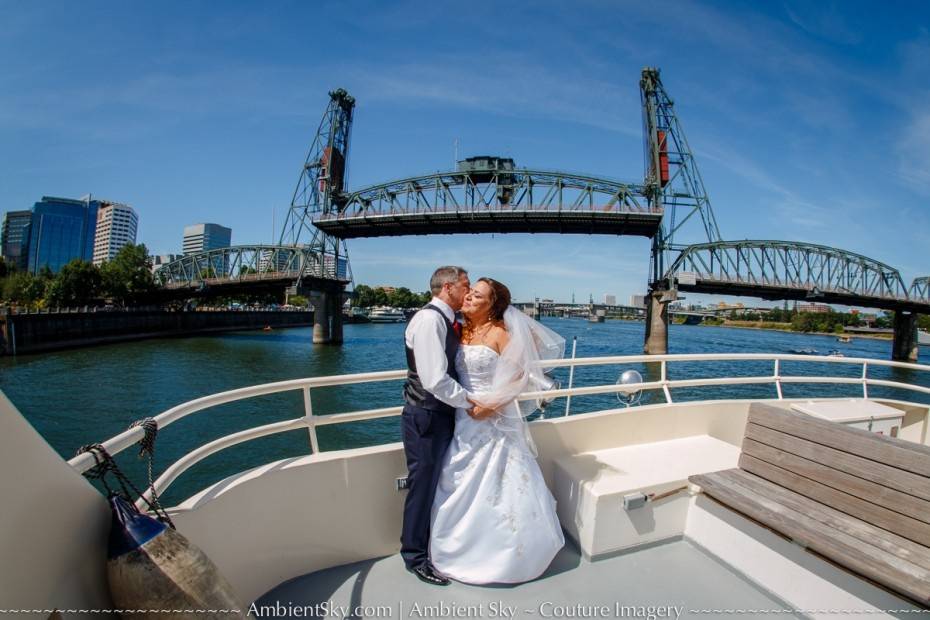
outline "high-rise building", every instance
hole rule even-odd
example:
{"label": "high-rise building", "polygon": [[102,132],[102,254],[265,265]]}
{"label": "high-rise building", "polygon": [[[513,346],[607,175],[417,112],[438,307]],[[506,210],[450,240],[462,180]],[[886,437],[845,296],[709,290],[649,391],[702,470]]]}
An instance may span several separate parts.
{"label": "high-rise building", "polygon": [[138,216],[132,207],[124,204],[102,201],[97,213],[97,219],[93,258],[93,264],[99,265],[114,258],[121,248],[127,245],[135,243],[138,225]]}
{"label": "high-rise building", "polygon": [[632,295],[630,298],[630,306],[636,308],[646,308],[646,295]]}
{"label": "high-rise building", "polygon": [[604,296],[604,304],[610,306],[615,306],[616,304],[616,295],[606,294]]}
{"label": "high-rise building", "polygon": [[151,256],[152,262],[151,269],[153,273],[160,268],[176,260],[180,259],[183,255],[171,254],[166,254],[164,255],[157,255]]}
{"label": "high-rise building", "polygon": [[101,201],[93,200],[89,195],[79,200],[51,197],[44,197],[32,207],[24,251],[27,257],[25,269],[35,274],[45,267],[49,267],[53,273],[57,273],[61,267],[74,259],[89,261],[93,260],[97,213]]}
{"label": "high-rise building", "polygon": [[208,250],[227,247],[231,246],[231,229],[214,223],[202,223],[185,227],[183,241],[183,254],[186,255]]}
{"label": "high-rise building", "polygon": [[[203,223],[184,227],[183,254],[188,255],[210,250],[228,247],[231,245],[231,229],[214,223]],[[210,259],[210,265],[201,267],[202,277],[223,277],[229,273],[230,267],[228,258],[220,256]]]}
{"label": "high-rise building", "polygon": [[30,210],[12,211],[5,213],[0,231],[0,251],[6,263],[21,271],[26,269],[26,262],[25,243],[32,214]]}

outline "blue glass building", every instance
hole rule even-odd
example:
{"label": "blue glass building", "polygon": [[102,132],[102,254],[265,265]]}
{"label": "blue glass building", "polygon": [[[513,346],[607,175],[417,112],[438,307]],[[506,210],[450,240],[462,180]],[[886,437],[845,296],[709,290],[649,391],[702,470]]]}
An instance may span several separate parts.
{"label": "blue glass building", "polygon": [[32,214],[28,209],[21,211],[12,211],[5,213],[0,231],[0,245],[3,257],[6,263],[20,271],[25,271],[27,257],[24,252],[26,245],[28,229]]}
{"label": "blue glass building", "polygon": [[97,218],[100,202],[88,198],[80,200],[50,197],[44,197],[31,208],[32,216],[27,231],[25,253],[27,257],[26,269],[35,274],[47,265],[55,274],[66,264],[76,258],[91,261],[93,257]]}

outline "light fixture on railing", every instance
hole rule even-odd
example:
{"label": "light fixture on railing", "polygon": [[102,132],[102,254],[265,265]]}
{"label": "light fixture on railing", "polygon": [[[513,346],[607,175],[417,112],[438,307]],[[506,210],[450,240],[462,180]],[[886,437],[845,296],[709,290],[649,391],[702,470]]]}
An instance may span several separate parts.
{"label": "light fixture on railing", "polygon": [[[639,402],[642,392],[641,388],[621,388],[616,394],[619,401],[627,407],[633,406]],[[643,376],[636,370],[631,369],[623,372],[617,380],[617,385],[626,386],[639,384],[643,383]]]}
{"label": "light fixture on railing", "polygon": [[[545,391],[558,390],[561,386],[561,382],[551,376],[551,370],[540,374],[530,372],[530,380],[536,385],[539,391]],[[540,412],[544,413],[546,409],[556,398],[554,397],[545,397],[537,400],[537,406]]]}

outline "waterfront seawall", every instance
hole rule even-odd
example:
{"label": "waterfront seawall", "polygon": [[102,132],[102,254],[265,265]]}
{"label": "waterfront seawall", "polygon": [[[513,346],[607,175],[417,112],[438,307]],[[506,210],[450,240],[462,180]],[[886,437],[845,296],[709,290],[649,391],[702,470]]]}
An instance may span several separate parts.
{"label": "waterfront seawall", "polygon": [[174,337],[217,332],[262,329],[267,326],[275,328],[308,326],[313,324],[313,311],[198,311],[178,312],[159,310],[134,310],[128,311],[42,313],[38,314],[0,314],[0,352],[5,355],[38,353],[55,350],[158,337]]}

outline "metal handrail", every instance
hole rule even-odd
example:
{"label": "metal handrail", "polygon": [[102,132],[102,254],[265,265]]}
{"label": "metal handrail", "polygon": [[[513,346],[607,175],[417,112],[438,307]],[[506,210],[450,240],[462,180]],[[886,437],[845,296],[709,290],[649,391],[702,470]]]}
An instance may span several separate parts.
{"label": "metal handrail", "polygon": [[[522,393],[517,400],[545,399],[649,390],[662,390],[667,404],[673,403],[671,390],[681,388],[772,383],[775,387],[777,400],[783,400],[782,383],[794,383],[862,385],[863,398],[868,398],[868,386],[877,386],[897,388],[930,395],[930,388],[896,381],[868,378],[869,366],[890,367],[930,372],[930,366],[919,364],[863,358],[748,353],[744,354],[687,354],[612,356],[550,360],[541,365],[546,368],[659,363],[660,367],[660,380],[625,385],[611,384]],[[319,416],[312,413],[311,389],[374,382],[401,380],[406,377],[406,370],[377,372],[306,378],[262,384],[214,394],[182,403],[154,417],[159,429],[192,414],[219,405],[264,395],[299,390],[303,393],[304,417],[260,426],[230,434],[196,448],[169,466],[152,485],[159,495],[183,473],[198,462],[228,447],[269,435],[306,428],[312,453],[320,453],[315,427],[397,416],[403,409],[398,406]],[[710,362],[715,361],[765,361],[773,363],[773,374],[739,377],[706,377],[687,379],[668,379],[667,366],[670,362]],[[783,375],[781,365],[784,361],[862,365],[862,374],[858,377]],[[143,438],[144,430],[137,425],[104,442],[103,447],[113,456],[132,446]],[[68,462],[79,474],[96,465],[92,455],[84,452]],[[152,499],[150,488],[137,503],[142,509],[143,499]]]}

